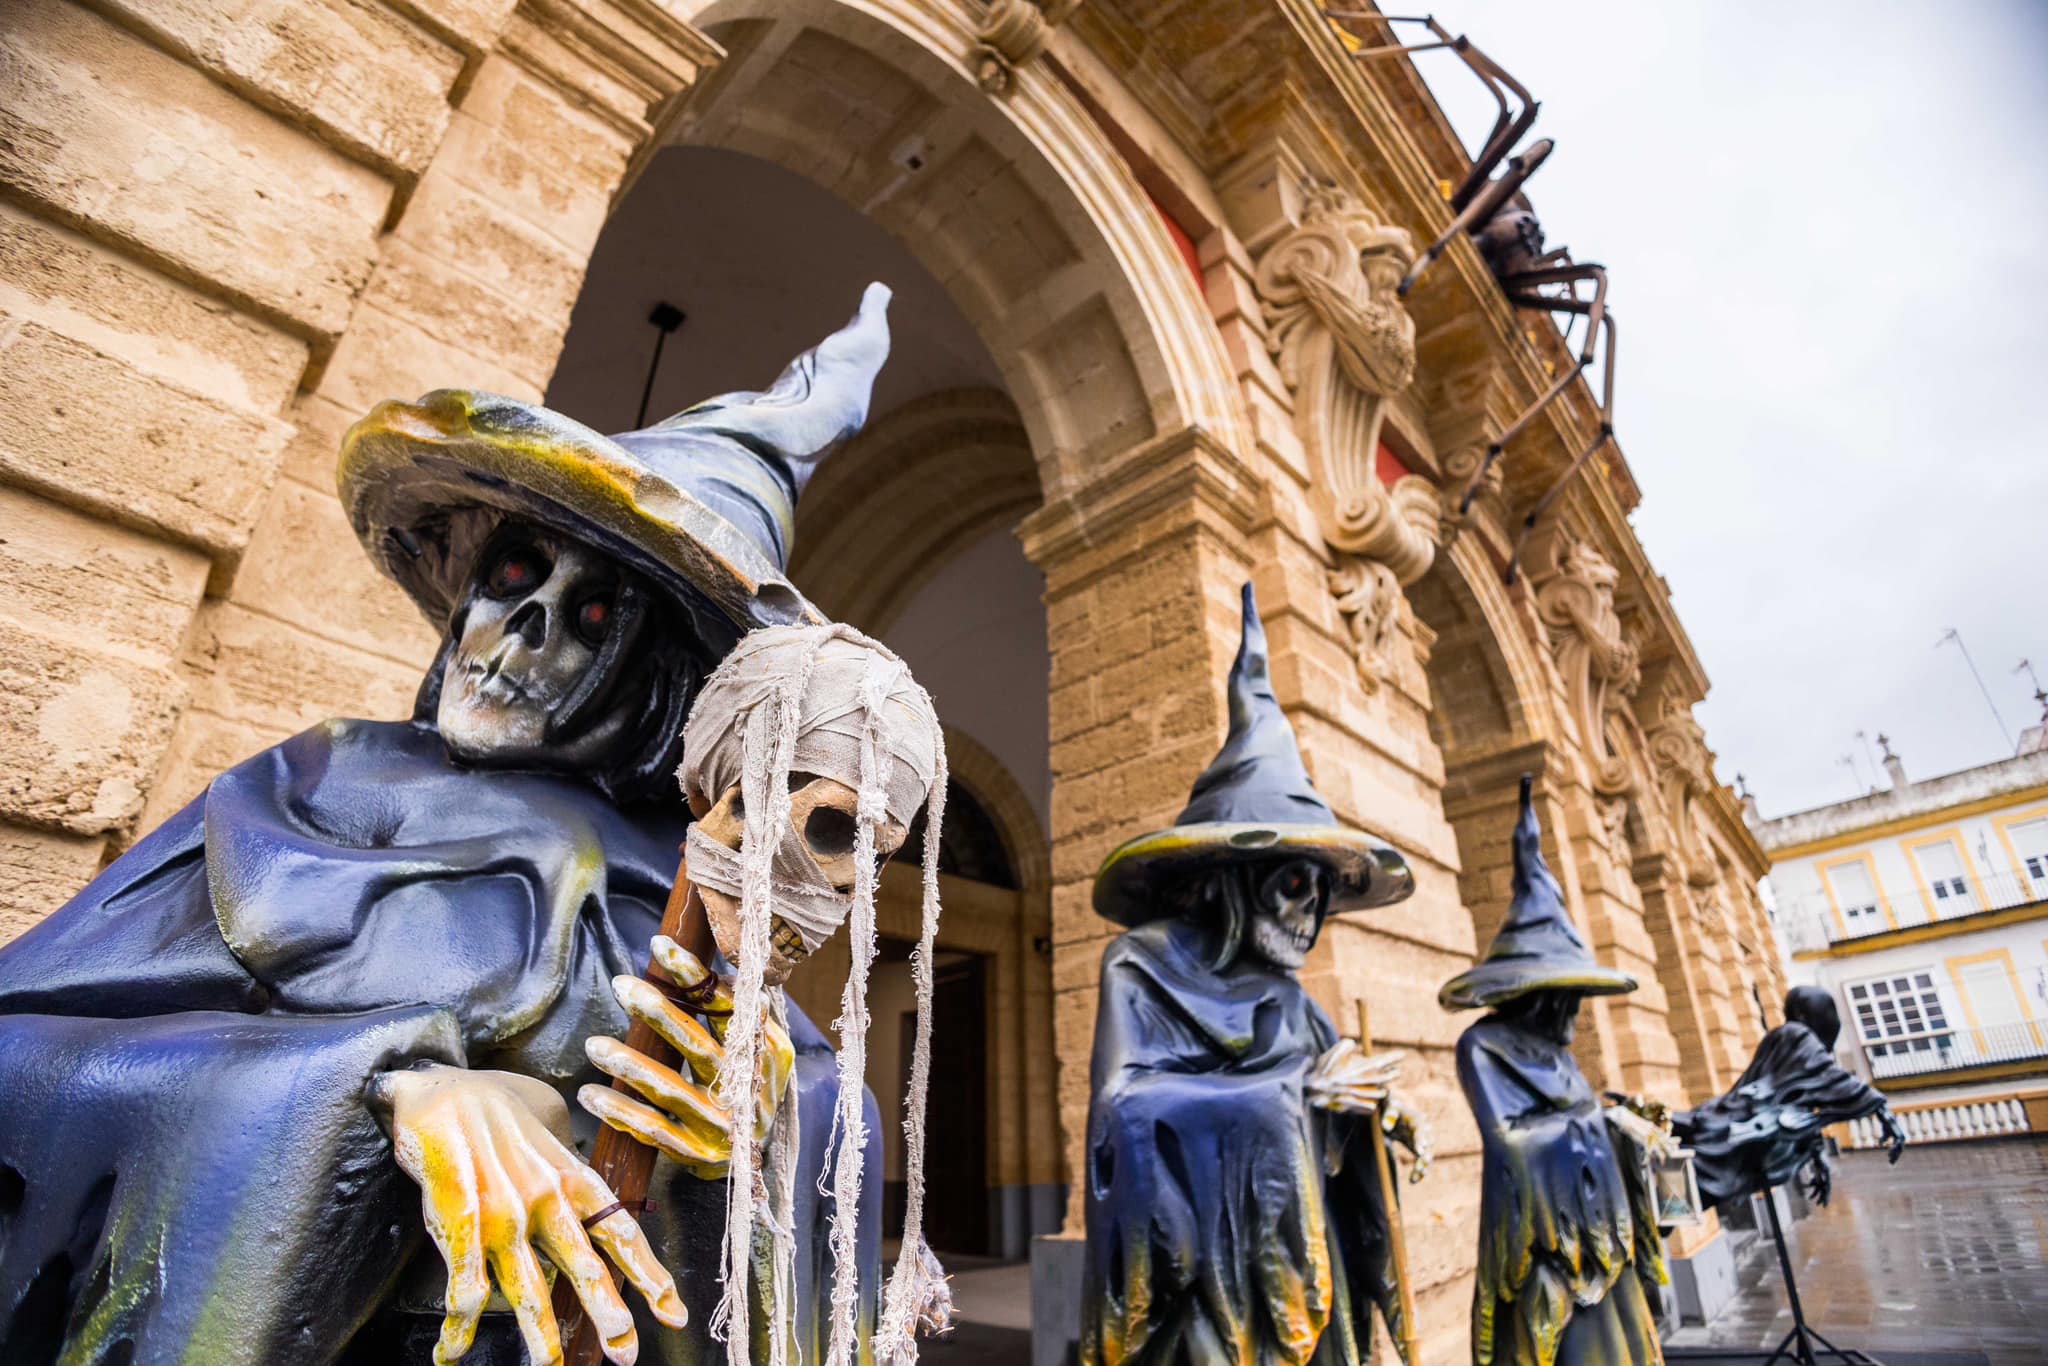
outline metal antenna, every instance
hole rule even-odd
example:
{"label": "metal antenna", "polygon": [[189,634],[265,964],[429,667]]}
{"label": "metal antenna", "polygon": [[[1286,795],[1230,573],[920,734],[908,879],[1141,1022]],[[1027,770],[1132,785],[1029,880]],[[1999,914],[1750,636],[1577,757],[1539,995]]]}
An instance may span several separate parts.
{"label": "metal antenna", "polygon": [[2013,671],[2016,675],[2024,671],[2033,685],[2033,695],[2036,701],[2044,709],[2044,715],[2048,715],[2048,690],[2044,690],[2040,679],[2029,659],[2022,658]]}
{"label": "metal antenna", "polygon": [[1950,627],[1936,643],[1935,648],[1952,641],[1956,644],[1979,687],[2010,752],[2016,748],[2012,735],[1979,671],[1975,665],[1957,628]]}
{"label": "metal antenna", "polygon": [[682,325],[686,317],[683,311],[667,301],[660,301],[655,304],[648,318],[649,323],[658,329],[657,337],[643,389],[635,424],[635,428],[644,428],[653,388],[666,339]]}
{"label": "metal antenna", "polygon": [[1858,789],[1857,797],[1868,795],[1856,766],[1853,753],[1846,753],[1837,757],[1836,763],[1850,771],[1852,782]]}
{"label": "metal antenna", "polygon": [[1874,781],[1875,775],[1883,771],[1883,767],[1871,743],[1870,737],[1866,731],[1860,729],[1854,732],[1855,737],[1862,742],[1867,757],[1870,763]]}

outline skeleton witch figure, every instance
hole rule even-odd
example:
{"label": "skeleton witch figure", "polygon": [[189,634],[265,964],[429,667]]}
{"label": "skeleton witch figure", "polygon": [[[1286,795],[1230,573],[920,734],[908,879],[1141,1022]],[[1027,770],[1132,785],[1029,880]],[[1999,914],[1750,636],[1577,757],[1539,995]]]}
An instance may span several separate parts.
{"label": "skeleton witch figure", "polygon": [[1438,999],[1446,1010],[1485,1008],[1491,1012],[1463,1033],[1457,1047],[1458,1079],[1477,1120],[1484,1155],[1471,1345],[1474,1363],[1522,1366],[1638,1366],[1663,1360],[1646,1286],[1666,1279],[1652,1193],[1632,1162],[1619,1161],[1610,1120],[1637,1142],[1655,1142],[1650,1125],[1627,1110],[1606,1113],[1570,1051],[1577,1009],[1584,996],[1633,991],[1635,979],[1597,962],[1571,922],[1559,886],[1544,862],[1530,779],[1524,776],[1513,844],[1513,898],[1503,925],[1484,959],[1443,986]]}
{"label": "skeleton witch figure", "polygon": [[1875,1115],[1887,1138],[1891,1162],[1896,1162],[1907,1140],[1881,1093],[1837,1063],[1833,1051],[1841,1026],[1833,995],[1818,986],[1793,986],[1784,1002],[1785,1022],[1765,1034],[1744,1073],[1729,1092],[1673,1119],[1676,1133],[1693,1148],[1702,1199],[1714,1205],[1769,1189],[1808,1167],[1811,1194],[1825,1205],[1832,1187],[1822,1135],[1828,1125]]}
{"label": "skeleton witch figure", "polygon": [[[768,392],[725,395],[644,431],[609,439],[535,405],[455,390],[379,407],[348,433],[338,469],[342,502],[367,550],[444,635],[410,723],[329,721],[241,763],[0,956],[0,1360],[34,1362],[513,1362],[557,1355],[542,1258],[571,1280],[614,1361],[718,1362],[727,1351],[709,1332],[725,1251],[727,1164],[751,1158],[699,1074],[634,1113],[688,1131],[690,1170],[656,1168],[660,1209],[636,1225],[581,1159],[596,1122],[565,1104],[582,1086],[636,1066],[615,1044],[632,1014],[675,1028],[671,1015],[625,985],[644,968],[685,834],[686,812],[674,786],[684,718],[701,682],[746,630],[820,620],[783,576],[795,500],[817,459],[860,426],[887,345],[886,288],[871,286],[854,321],[792,364]],[[860,1190],[859,1279],[829,1284],[831,1198],[816,1195],[834,1128],[854,1106],[822,1035],[792,1007],[786,1017],[794,1063],[760,1068],[766,1111],[799,1113],[794,1170],[793,1288],[776,1303],[794,1345],[823,1360],[828,1297],[849,1298],[869,1322],[879,1279],[876,1186]],[[678,980],[705,986],[710,969],[676,959]],[[622,1270],[629,1289],[614,1290],[599,1254]],[[719,1075],[716,1040],[696,1060]]]}
{"label": "skeleton witch figure", "polygon": [[1292,730],[1272,693],[1262,627],[1249,583],[1243,590],[1243,640],[1229,679],[1230,735],[1173,827],[1130,841],[1108,856],[1093,886],[1096,911],[1130,928],[1103,955],[1088,1127],[1082,1359],[1091,1366],[1143,1363],[1275,1362],[1360,1363],[1371,1355],[1373,1303],[1380,1303],[1395,1341],[1403,1340],[1390,1222],[1367,1127],[1379,1123],[1416,1153],[1415,1177],[1428,1165],[1428,1146],[1388,1097],[1394,1056],[1365,1057],[1337,1032],[1295,977],[1329,914],[1387,905],[1411,894],[1412,877],[1400,854],[1339,823],[1310,785]]}

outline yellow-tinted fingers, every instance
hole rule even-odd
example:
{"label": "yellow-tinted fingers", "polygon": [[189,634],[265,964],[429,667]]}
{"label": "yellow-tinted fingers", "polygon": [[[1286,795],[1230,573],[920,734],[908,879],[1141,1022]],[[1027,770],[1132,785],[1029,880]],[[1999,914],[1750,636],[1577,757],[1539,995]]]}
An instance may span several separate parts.
{"label": "yellow-tinted fingers", "polygon": [[530,1366],[561,1366],[563,1355],[558,1326],[552,1308],[547,1280],[531,1246],[522,1237],[492,1251],[491,1264],[501,1290],[514,1311],[527,1350]]}
{"label": "yellow-tinted fingers", "polygon": [[[656,935],[650,942],[651,957],[678,985],[688,989],[698,987],[710,973],[708,967],[695,955],[668,935]],[[728,995],[723,1001],[714,1001],[714,1005],[730,1008],[730,1000]]]}
{"label": "yellow-tinted fingers", "polygon": [[602,1122],[688,1166],[722,1165],[730,1159],[730,1143],[723,1132],[691,1132],[667,1116],[606,1086],[586,1085],[577,1092],[580,1105]]}
{"label": "yellow-tinted fingers", "polygon": [[402,1167],[413,1176],[423,1192],[423,1222],[448,1267],[445,1317],[435,1351],[436,1366],[450,1366],[468,1351],[490,1294],[480,1233],[480,1203],[477,1174],[457,1115],[451,1111],[402,1135],[395,1146]]}
{"label": "yellow-tinted fingers", "polygon": [[717,1039],[694,1018],[671,1002],[653,985],[639,978],[622,975],[613,979],[614,994],[631,1019],[646,1024],[680,1053],[700,1080],[709,1081],[714,1077],[724,1053]]}
{"label": "yellow-tinted fingers", "polygon": [[586,1053],[592,1063],[607,1075],[622,1079],[688,1129],[702,1129],[722,1134],[729,1130],[729,1114],[704,1090],[688,1081],[674,1070],[613,1039],[595,1035],[586,1041]]}
{"label": "yellow-tinted fingers", "polygon": [[545,1198],[534,1210],[536,1240],[560,1273],[567,1276],[602,1341],[605,1356],[619,1366],[632,1366],[637,1357],[637,1340],[632,1317],[570,1205],[566,1193]]}
{"label": "yellow-tinted fingers", "polygon": [[763,1102],[761,1113],[771,1117],[777,1108],[793,1074],[794,1060],[794,1049],[786,1028],[772,1018],[766,1023],[761,1094]]}
{"label": "yellow-tinted fingers", "polygon": [[[678,1329],[688,1322],[688,1313],[676,1289],[673,1277],[657,1258],[642,1229],[629,1211],[618,1209],[586,1228],[592,1241],[609,1257],[646,1301],[658,1321]],[[580,1164],[562,1174],[571,1205],[580,1222],[614,1204],[613,1193],[595,1173]]]}

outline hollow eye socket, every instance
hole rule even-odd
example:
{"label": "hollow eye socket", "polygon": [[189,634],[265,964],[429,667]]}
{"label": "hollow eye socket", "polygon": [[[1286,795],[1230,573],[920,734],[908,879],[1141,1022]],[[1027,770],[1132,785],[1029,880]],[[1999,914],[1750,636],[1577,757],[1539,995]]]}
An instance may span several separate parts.
{"label": "hollow eye socket", "polygon": [[612,604],[607,597],[594,597],[584,601],[576,611],[575,623],[577,634],[588,644],[594,646],[602,642],[610,628],[613,614]]}
{"label": "hollow eye socket", "polygon": [[805,823],[804,837],[807,845],[815,855],[822,857],[836,857],[851,852],[855,842],[855,820],[851,813],[837,808],[820,806],[811,812]]}
{"label": "hollow eye socket", "polygon": [[515,598],[531,592],[546,580],[550,566],[534,550],[523,546],[508,549],[493,562],[485,578],[485,591],[495,599]]}
{"label": "hollow eye socket", "polygon": [[1322,870],[1307,862],[1292,862],[1275,871],[1267,885],[1272,895],[1279,900],[1293,902],[1309,898],[1319,889]]}

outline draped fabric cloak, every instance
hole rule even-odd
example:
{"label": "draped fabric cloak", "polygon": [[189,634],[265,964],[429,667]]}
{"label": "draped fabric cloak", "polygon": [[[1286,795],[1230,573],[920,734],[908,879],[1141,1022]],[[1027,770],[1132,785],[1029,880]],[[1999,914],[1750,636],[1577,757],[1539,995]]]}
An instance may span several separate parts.
{"label": "draped fabric cloak", "polygon": [[1766,1033],[1745,1072],[1729,1092],[1674,1118],[1674,1131],[1695,1153],[1695,1169],[1703,1200],[1718,1205],[1786,1182],[1823,1152],[1823,1131],[1830,1125],[1876,1114],[1887,1106],[1882,1094],[1837,1063],[1834,1056],[1806,1024],[1791,1020]]}
{"label": "draped fabric cloak", "polygon": [[1087,1366],[1174,1362],[1303,1363],[1349,1366],[1371,1357],[1371,1306],[1377,1300],[1400,1341],[1399,1300],[1388,1253],[1388,1220],[1369,1143],[1369,1118],[1327,1114],[1308,1105],[1303,1084],[1317,1058],[1337,1040],[1334,1028],[1293,976],[1241,959],[1224,973],[1211,970],[1199,927],[1165,918],[1130,931],[1111,943],[1103,959],[1088,1131],[1082,1357]]}
{"label": "draped fabric cloak", "polygon": [[[446,1274],[422,1227],[420,1192],[398,1166],[364,1095],[378,1073],[422,1061],[516,1071],[572,1092],[597,1076],[582,1053],[586,1037],[626,1030],[609,978],[643,971],[685,833],[680,811],[623,813],[584,784],[542,775],[456,768],[426,725],[334,720],[232,768],[64,907],[0,952],[0,1361],[12,1363],[427,1362]],[[693,1315],[681,1333],[660,1327],[638,1304],[642,1361],[697,1365],[724,1359],[707,1334],[726,1191],[662,1162],[650,1192],[660,1209],[641,1218]],[[800,1175],[797,1343],[816,1360],[828,1283],[827,1200],[817,1194],[837,1087],[829,1044],[792,1006],[803,1151]],[[509,1313],[488,1313],[469,1362],[518,1363],[524,1356]],[[862,1256],[864,1318],[871,1322],[880,1248],[871,1233]],[[586,1147],[595,1125],[570,1104]]]}
{"label": "draped fabric cloak", "polygon": [[1457,1046],[1458,1074],[1482,1138],[1483,1174],[1472,1342],[1474,1363],[1512,1363],[1516,1366],[1592,1366],[1659,1362],[1663,1359],[1646,1287],[1666,1280],[1652,1194],[1628,1163],[1618,1162],[1601,1104],[1567,1048],[1488,1015],[1466,1031]]}

